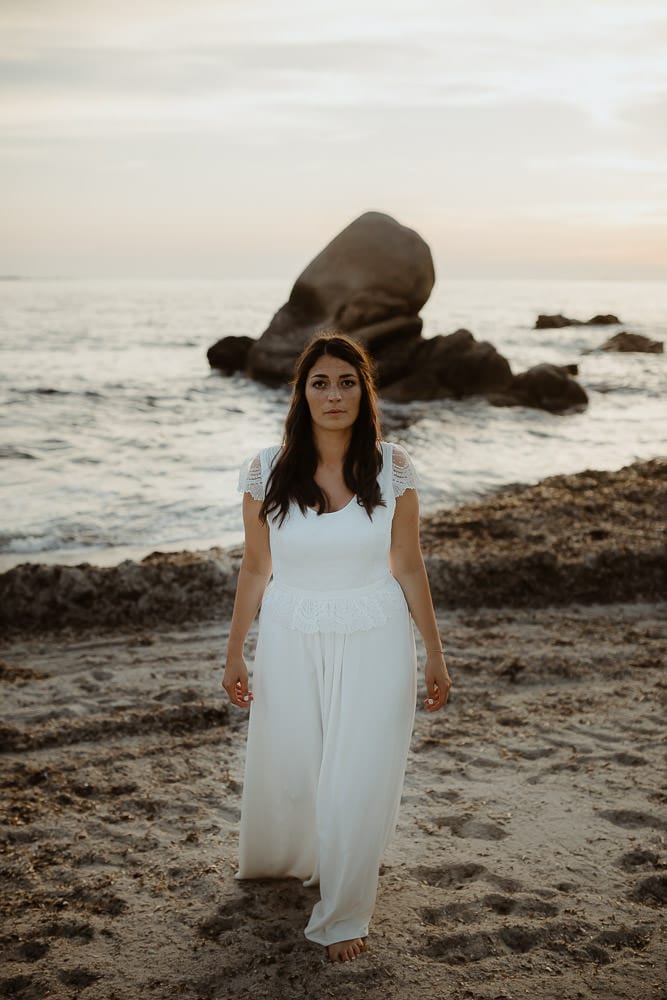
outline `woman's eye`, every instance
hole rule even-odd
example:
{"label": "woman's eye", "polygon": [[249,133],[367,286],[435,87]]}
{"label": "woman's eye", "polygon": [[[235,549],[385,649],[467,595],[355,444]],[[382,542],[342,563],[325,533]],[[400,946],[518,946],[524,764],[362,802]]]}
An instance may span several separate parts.
{"label": "woman's eye", "polygon": [[[312,383],[313,388],[319,388],[324,386],[327,384],[322,380],[317,380]],[[350,387],[354,387],[356,383],[353,379],[344,379],[343,384]]]}

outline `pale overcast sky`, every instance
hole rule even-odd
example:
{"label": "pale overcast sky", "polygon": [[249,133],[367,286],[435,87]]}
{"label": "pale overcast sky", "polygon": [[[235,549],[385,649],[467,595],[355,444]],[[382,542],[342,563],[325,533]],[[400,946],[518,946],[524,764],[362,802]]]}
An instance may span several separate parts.
{"label": "pale overcast sky", "polygon": [[432,247],[438,274],[456,277],[667,278],[667,7],[664,1],[566,0],[336,0],[336,4],[307,0],[0,0],[0,191],[3,236],[0,247],[0,272],[40,275],[293,278],[336,233],[366,209],[385,211],[420,232]]}

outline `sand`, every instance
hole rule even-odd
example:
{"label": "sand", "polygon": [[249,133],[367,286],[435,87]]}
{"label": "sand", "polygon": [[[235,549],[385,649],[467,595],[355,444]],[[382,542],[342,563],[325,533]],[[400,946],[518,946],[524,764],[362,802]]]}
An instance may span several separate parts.
{"label": "sand", "polygon": [[[352,963],[332,964],[302,933],[318,891],[291,879],[240,882],[234,879],[247,714],[226,704],[218,662],[229,627],[228,613],[210,622],[13,636],[2,647],[3,732],[3,921],[0,996],[31,999],[81,996],[90,1000],[149,998],[379,998],[482,1000],[665,997],[667,949],[660,907],[666,896],[664,783],[664,658],[667,604],[654,601],[541,607],[448,608],[437,613],[454,685],[447,708],[434,715],[423,712],[423,647],[419,639],[420,693],[398,828],[384,859],[367,953]],[[246,660],[251,667],[257,622],[246,642]]]}

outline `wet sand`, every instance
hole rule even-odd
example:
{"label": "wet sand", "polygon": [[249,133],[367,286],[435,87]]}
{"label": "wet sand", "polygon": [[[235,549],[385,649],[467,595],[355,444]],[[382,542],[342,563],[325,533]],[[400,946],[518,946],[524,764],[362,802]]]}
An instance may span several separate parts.
{"label": "wet sand", "polygon": [[[238,881],[234,879],[247,714],[226,704],[218,661],[228,633],[230,616],[189,624],[15,635],[0,650],[4,710],[2,774],[3,918],[0,995],[30,999],[82,996],[94,1000],[149,998],[377,998],[475,1000],[623,998],[646,1000],[665,996],[667,946],[661,908],[665,901],[664,673],[667,603],[650,601],[541,607],[440,608],[437,614],[454,685],[447,708],[433,716],[421,710],[424,650],[418,637],[420,691],[399,824],[382,866],[368,952],[354,962],[334,965],[302,933],[318,891],[295,880]],[[246,642],[246,660],[251,668],[257,622]]]}

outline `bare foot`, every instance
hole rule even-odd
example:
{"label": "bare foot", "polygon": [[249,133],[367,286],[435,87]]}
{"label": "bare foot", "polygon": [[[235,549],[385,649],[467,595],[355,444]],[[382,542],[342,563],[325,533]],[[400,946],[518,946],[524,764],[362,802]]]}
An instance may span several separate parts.
{"label": "bare foot", "polygon": [[367,950],[367,938],[358,937],[333,943],[327,946],[328,955],[331,962],[346,961],[355,959],[358,955]]}

